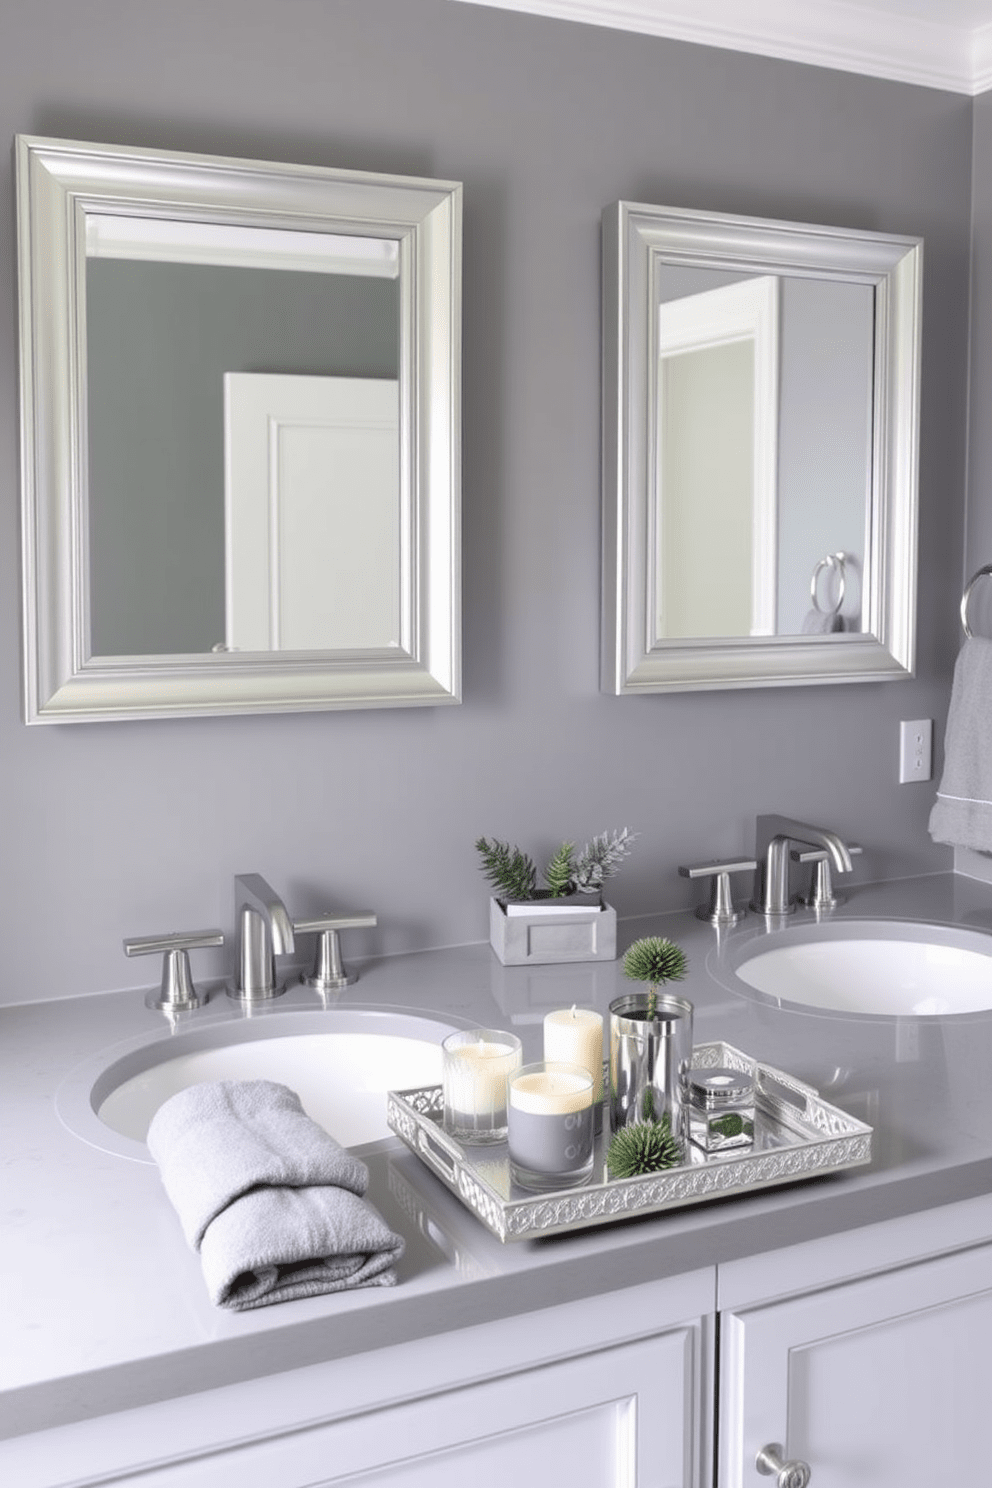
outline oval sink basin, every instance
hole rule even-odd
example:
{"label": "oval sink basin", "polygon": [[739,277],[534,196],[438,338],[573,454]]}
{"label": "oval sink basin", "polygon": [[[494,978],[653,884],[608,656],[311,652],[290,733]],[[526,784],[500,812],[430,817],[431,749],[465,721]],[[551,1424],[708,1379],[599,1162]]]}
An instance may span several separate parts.
{"label": "oval sink basin", "polygon": [[386,1120],[386,1091],[441,1083],[441,1041],[455,1026],[431,1017],[383,1009],[359,1008],[322,1011],[265,1012],[261,1017],[226,1019],[117,1048],[74,1072],[59,1092],[58,1109],[65,1126],[91,1144],[120,1155],[151,1162],[145,1143],[148,1127],[159,1106],[172,1095],[196,1082],[238,1079],[271,1079],[296,1090],[307,1114],[346,1147],[358,1146],[390,1136]]}
{"label": "oval sink basin", "polygon": [[992,1010],[992,936],[982,932],[935,925],[882,921],[850,921],[786,929],[751,942],[734,967],[737,978],[749,987],[782,1002],[842,1013],[881,1016],[939,1017]]}

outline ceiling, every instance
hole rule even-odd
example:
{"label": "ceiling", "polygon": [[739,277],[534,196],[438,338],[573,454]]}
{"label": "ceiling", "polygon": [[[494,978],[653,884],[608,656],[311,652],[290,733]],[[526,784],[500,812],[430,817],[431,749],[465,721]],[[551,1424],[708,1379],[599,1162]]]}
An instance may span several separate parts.
{"label": "ceiling", "polygon": [[463,3],[481,4],[793,60],[969,94],[978,94],[992,87],[992,0],[459,0]]}

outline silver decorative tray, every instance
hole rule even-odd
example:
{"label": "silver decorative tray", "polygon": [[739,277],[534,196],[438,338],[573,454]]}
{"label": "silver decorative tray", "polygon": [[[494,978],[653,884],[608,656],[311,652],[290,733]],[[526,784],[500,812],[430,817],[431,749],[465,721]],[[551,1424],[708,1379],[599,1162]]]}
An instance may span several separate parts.
{"label": "silver decorative tray", "polygon": [[593,1176],[583,1187],[536,1194],[512,1183],[506,1144],[472,1148],[456,1141],[442,1129],[443,1095],[438,1085],[388,1093],[387,1118],[390,1128],[501,1242],[537,1238],[740,1194],[865,1165],[871,1161],[872,1128],[825,1102],[814,1088],[719,1041],[695,1047],[691,1064],[698,1069],[726,1066],[748,1072],[754,1077],[756,1094],[755,1140],[751,1147],[707,1156],[690,1145],[688,1162],[663,1172],[627,1179],[609,1179],[605,1159],[610,1137],[608,1111],[604,1109],[604,1131],[597,1137]]}

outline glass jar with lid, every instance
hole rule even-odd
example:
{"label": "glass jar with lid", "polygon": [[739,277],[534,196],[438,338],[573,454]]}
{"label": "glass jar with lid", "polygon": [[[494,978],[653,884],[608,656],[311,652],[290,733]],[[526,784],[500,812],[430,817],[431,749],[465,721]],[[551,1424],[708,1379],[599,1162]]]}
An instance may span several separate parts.
{"label": "glass jar with lid", "polygon": [[689,1134],[691,1142],[707,1155],[753,1145],[755,1126],[755,1098],[753,1077],[748,1072],[726,1067],[707,1069],[691,1068],[687,1077],[689,1100]]}

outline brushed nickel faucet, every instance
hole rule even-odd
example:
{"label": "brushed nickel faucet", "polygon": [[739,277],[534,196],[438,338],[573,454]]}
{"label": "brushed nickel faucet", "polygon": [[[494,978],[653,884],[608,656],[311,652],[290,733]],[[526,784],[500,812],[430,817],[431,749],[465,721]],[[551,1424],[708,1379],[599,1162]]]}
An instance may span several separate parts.
{"label": "brushed nickel faucet", "polygon": [[352,928],[371,927],[377,925],[377,916],[373,911],[360,910],[356,911],[328,911],[314,918],[294,921],[293,926],[296,936],[313,934],[317,937],[314,966],[311,972],[300,976],[301,983],[323,995],[354,984],[359,978],[359,972],[346,970],[341,958],[339,931]]}
{"label": "brushed nickel faucet", "polygon": [[[812,876],[807,890],[798,895],[797,904],[819,911],[832,910],[845,901],[844,897],[834,891],[831,875],[831,861],[825,849],[799,847],[790,851],[791,862],[812,865]],[[862,853],[862,846],[853,842],[847,842],[847,849],[852,858]]]}
{"label": "brushed nickel faucet", "polygon": [[285,985],[277,985],[274,956],[292,953],[295,948],[293,923],[281,899],[262,876],[255,872],[235,877],[235,901],[237,952],[237,980],[228,990],[228,996],[246,1003],[267,1001],[285,992]]}
{"label": "brushed nickel faucet", "polygon": [[844,841],[834,832],[779,815],[758,815],[756,826],[756,853],[757,867],[752,908],[767,915],[783,915],[795,911],[789,892],[790,843],[796,842],[824,849],[837,872],[851,872],[852,866],[851,855]]}

